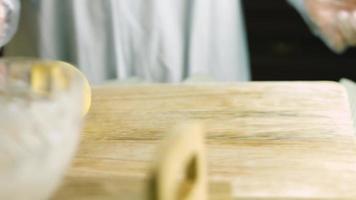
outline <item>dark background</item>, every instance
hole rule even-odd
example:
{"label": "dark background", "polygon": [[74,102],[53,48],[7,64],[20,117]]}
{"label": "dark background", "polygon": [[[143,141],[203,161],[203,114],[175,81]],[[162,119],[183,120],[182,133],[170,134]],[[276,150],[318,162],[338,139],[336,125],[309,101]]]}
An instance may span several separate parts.
{"label": "dark background", "polygon": [[328,80],[338,80],[344,77],[356,80],[356,49],[350,49],[342,55],[335,54],[324,45],[321,40],[313,35],[297,12],[284,0],[244,0],[243,3],[248,36],[253,80]]}

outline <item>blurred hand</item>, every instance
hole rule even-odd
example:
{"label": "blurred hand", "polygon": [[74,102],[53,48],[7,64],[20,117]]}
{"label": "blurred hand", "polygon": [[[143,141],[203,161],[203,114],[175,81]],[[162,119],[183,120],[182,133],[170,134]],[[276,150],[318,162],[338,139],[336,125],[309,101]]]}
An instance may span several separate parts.
{"label": "blurred hand", "polygon": [[19,0],[0,0],[0,47],[4,45],[12,38],[15,33],[17,29],[19,19],[20,11],[20,4]]}
{"label": "blurred hand", "polygon": [[344,51],[347,47],[356,45],[356,0],[304,0],[305,8],[311,23],[313,27],[314,32],[322,38],[330,48],[339,53]]}

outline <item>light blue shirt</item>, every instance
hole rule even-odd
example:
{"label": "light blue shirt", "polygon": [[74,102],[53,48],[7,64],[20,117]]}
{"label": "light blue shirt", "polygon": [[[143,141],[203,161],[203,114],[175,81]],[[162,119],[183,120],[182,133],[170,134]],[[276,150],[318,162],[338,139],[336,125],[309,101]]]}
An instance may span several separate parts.
{"label": "light blue shirt", "polygon": [[239,0],[198,0],[194,1],[172,0],[61,0],[22,0],[22,17],[18,33],[13,40],[6,48],[5,55],[10,56],[31,56],[68,61],[78,66],[94,84],[113,79],[123,80],[134,77],[153,82],[178,82],[192,76],[207,76],[218,81],[245,81],[250,79],[247,48],[240,2]]}

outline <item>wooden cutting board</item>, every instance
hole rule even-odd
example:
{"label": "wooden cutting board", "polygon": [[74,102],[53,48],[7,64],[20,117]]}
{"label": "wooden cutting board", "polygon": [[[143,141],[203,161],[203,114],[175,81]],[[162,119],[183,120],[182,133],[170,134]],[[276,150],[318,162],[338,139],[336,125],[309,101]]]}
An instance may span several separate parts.
{"label": "wooden cutting board", "polygon": [[168,130],[178,122],[191,119],[204,121],[207,132],[207,149],[208,169],[211,199],[227,199],[230,194],[235,199],[356,199],[356,153],[354,132],[346,93],[343,87],[334,82],[289,82],[267,83],[183,85],[161,85],[102,87],[94,88],[92,107],[88,116],[80,147],[72,167],[69,171],[63,185],[55,195],[55,200],[108,199],[144,199],[141,194],[126,196],[132,189],[143,190],[144,181],[154,159],[158,144],[165,136]]}

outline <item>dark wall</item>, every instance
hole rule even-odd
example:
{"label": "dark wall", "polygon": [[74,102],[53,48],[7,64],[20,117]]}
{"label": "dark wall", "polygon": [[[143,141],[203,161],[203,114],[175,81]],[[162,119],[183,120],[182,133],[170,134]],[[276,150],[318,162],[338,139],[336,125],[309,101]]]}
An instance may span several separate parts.
{"label": "dark wall", "polygon": [[341,55],[337,55],[327,48],[318,38],[313,35],[297,12],[287,4],[285,0],[244,0],[244,9],[248,35],[253,80],[338,80],[343,77],[350,78],[356,80],[356,49],[351,49]]}

